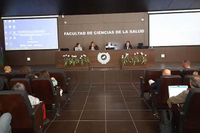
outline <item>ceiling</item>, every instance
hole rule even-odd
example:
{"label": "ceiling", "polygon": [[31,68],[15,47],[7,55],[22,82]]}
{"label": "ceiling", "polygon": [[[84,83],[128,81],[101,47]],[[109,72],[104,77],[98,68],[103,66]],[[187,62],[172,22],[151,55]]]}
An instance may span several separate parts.
{"label": "ceiling", "polygon": [[19,16],[40,15],[59,15],[63,14],[65,15],[86,14],[97,14],[116,13],[137,12],[142,12],[160,10],[167,10],[188,9],[196,9],[200,8],[200,0],[1,0],[0,5],[0,15],[5,17],[6,16]]}

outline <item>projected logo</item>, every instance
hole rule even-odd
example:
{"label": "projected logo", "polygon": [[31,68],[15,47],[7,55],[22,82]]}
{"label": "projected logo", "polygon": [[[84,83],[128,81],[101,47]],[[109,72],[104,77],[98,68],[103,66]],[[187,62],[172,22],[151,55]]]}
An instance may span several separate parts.
{"label": "projected logo", "polygon": [[110,60],[110,55],[107,51],[106,53],[102,52],[104,53],[99,53],[97,57],[97,60],[102,64],[107,64]]}

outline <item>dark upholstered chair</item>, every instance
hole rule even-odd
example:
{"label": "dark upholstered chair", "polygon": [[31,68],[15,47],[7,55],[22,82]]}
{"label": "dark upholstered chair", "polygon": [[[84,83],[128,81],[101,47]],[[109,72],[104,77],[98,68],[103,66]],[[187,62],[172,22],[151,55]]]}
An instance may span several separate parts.
{"label": "dark upholstered chair", "polygon": [[190,78],[193,77],[200,76],[200,75],[185,75],[183,79],[183,83],[181,84],[186,85],[188,85],[189,89],[190,87]]}
{"label": "dark upholstered chair", "polygon": [[42,107],[43,103],[41,103],[33,108],[32,107],[29,100],[26,92],[24,91],[1,91],[0,94],[0,112],[3,113],[9,112],[12,116],[12,119],[11,126],[13,130],[16,129],[32,129],[34,133],[42,133],[43,121],[43,109]]}
{"label": "dark upholstered chair", "polygon": [[181,76],[183,79],[185,75],[193,75],[194,70],[195,71],[198,71],[199,73],[200,75],[200,73],[199,69],[185,68],[187,69],[183,69],[181,75]]}
{"label": "dark upholstered chair", "polygon": [[50,77],[54,77],[58,82],[58,86],[62,88],[60,89],[63,89],[63,92],[68,94],[68,100],[70,97],[69,93],[70,91],[70,83],[69,85],[70,81],[70,78],[67,79],[65,74],[62,72],[50,72]]}
{"label": "dark upholstered chair", "polygon": [[29,79],[25,78],[13,78],[12,80],[11,78],[10,84],[10,88],[12,88],[16,83],[20,83],[24,84],[26,91],[28,94],[32,95],[31,87]]}
{"label": "dark upholstered chair", "polygon": [[200,97],[200,89],[191,89],[187,97],[184,105],[183,108],[179,108],[177,105],[173,105],[172,108],[173,114],[175,119],[175,123],[179,133],[199,133],[200,131]]}
{"label": "dark upholstered chair", "polygon": [[177,75],[181,76],[181,71],[177,69],[170,69],[171,71],[171,75]]}
{"label": "dark upholstered chair", "polygon": [[13,76],[16,78],[26,78],[27,73],[18,73]]}
{"label": "dark upholstered chair", "polygon": [[38,98],[46,104],[44,105],[51,105],[55,104],[56,106],[56,115],[59,115],[60,109],[60,103],[61,99],[60,92],[60,88],[58,87],[57,86],[56,91],[54,88],[52,82],[50,78],[36,78],[38,79],[33,79],[31,82],[31,86],[33,94]]}
{"label": "dark upholstered chair", "polygon": [[13,73],[0,73],[0,76],[2,76],[8,79],[8,83],[13,77],[14,79],[14,77]]}
{"label": "dark upholstered chair", "polygon": [[141,98],[144,98],[144,93],[146,92],[150,92],[151,87],[150,86],[148,82],[150,79],[154,80],[154,81],[159,78],[160,78],[161,74],[162,76],[162,71],[159,69],[149,69],[151,70],[146,70],[144,79],[143,77],[140,77],[140,84],[141,94]]}
{"label": "dark upholstered chair", "polygon": [[7,78],[0,76],[0,91],[5,90],[10,90],[8,80]]}
{"label": "dark upholstered chair", "polygon": [[167,101],[169,97],[168,88],[168,86],[173,85],[181,85],[181,77],[176,75],[171,75],[173,76],[161,76],[161,80],[159,84],[158,83],[158,87],[157,90],[151,89],[152,99],[151,97],[152,103],[152,109],[155,114],[157,113],[157,108],[166,108],[167,106]]}

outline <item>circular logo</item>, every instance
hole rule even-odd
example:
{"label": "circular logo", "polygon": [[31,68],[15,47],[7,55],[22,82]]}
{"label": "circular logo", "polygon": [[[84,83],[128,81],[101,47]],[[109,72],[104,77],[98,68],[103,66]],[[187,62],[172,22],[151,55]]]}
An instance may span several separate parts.
{"label": "circular logo", "polygon": [[102,64],[107,64],[110,60],[110,55],[107,51],[106,53],[102,52],[104,53],[99,53],[97,57],[97,60]]}

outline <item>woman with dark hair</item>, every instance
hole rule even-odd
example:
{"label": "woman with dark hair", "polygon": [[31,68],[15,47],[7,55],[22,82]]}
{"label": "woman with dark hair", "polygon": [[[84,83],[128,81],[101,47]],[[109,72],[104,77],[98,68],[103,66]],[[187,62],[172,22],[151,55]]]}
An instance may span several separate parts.
{"label": "woman with dark hair", "polygon": [[26,79],[27,77],[30,81],[36,78],[37,78],[39,77],[32,72],[30,72],[26,75]]}
{"label": "woman with dark hair", "polygon": [[131,45],[130,41],[127,41],[124,45],[124,49],[132,49],[132,45]]}
{"label": "woman with dark hair", "polygon": [[82,51],[82,48],[80,43],[77,43],[74,49],[76,51]]}
{"label": "woman with dark hair", "polygon": [[90,44],[89,49],[90,50],[98,50],[99,48],[98,47],[94,42],[93,40]]}
{"label": "woman with dark hair", "polygon": [[[48,71],[44,70],[40,72],[42,73],[39,74],[39,78],[50,78],[54,87],[58,85],[58,84],[57,80],[53,77],[50,77],[50,75]],[[63,91],[64,90],[60,89],[60,95],[62,96]]]}

